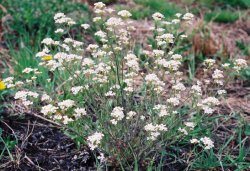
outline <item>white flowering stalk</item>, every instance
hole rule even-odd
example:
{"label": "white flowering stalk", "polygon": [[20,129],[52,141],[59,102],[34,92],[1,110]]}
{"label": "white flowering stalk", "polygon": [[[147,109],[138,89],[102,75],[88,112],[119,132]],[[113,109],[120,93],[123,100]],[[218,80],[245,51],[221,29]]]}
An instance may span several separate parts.
{"label": "white flowering stalk", "polygon": [[[238,73],[247,66],[246,60],[240,59],[234,60],[232,64],[225,64],[221,67],[212,59],[205,60],[203,65],[207,81],[197,80],[192,83],[186,79],[183,64],[185,57],[177,52],[178,46],[187,36],[179,33],[179,27],[185,27],[192,22],[194,16],[190,13],[182,14],[178,13],[173,20],[167,22],[163,14],[157,12],[153,14],[154,26],[152,30],[154,35],[150,37],[154,43],[150,44],[145,43],[145,48],[134,49],[138,44],[134,32],[135,28],[130,19],[131,15],[130,11],[122,10],[116,13],[111,9],[107,8],[102,2],[94,3],[94,16],[93,21],[97,30],[94,34],[96,41],[90,43],[85,40],[75,40],[74,36],[70,36],[68,30],[77,23],[63,13],[57,13],[54,17],[55,23],[58,27],[54,33],[58,34],[56,39],[47,37],[41,41],[43,49],[36,54],[42,68],[51,74],[43,91],[34,92],[34,86],[41,73],[38,69],[28,67],[23,70],[27,80],[16,82],[11,77],[3,80],[7,87],[25,87],[16,93],[15,98],[25,105],[39,109],[42,115],[71,128],[73,137],[78,137],[94,151],[101,152],[124,165],[149,158],[158,158],[161,152],[166,150],[166,145],[170,146],[188,139],[191,144],[198,144],[206,150],[214,147],[213,141],[201,132],[200,134],[195,133],[196,137],[193,137],[192,133],[199,130],[197,125],[202,124],[207,116],[214,114],[217,106],[221,104],[221,96],[227,92],[221,87],[227,84],[228,71]],[[87,23],[79,23],[85,34],[93,27]],[[100,159],[105,160],[103,154]]]}

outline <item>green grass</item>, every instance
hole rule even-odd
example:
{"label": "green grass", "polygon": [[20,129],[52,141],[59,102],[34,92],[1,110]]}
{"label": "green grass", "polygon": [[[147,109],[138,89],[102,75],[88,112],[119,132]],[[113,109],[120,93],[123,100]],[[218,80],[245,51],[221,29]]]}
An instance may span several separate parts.
{"label": "green grass", "polygon": [[[4,35],[4,39],[14,45],[18,46],[16,42],[21,42],[16,39],[22,39],[23,43],[28,44],[34,47],[43,37],[55,35],[54,34],[55,27],[53,19],[54,14],[58,12],[63,12],[72,16],[78,16],[78,21],[82,23],[88,19],[88,8],[85,4],[81,3],[73,3],[67,0],[29,0],[3,0],[2,5],[7,9],[7,13],[1,12],[0,14],[0,18],[8,14],[13,18],[3,23],[9,31]],[[27,36],[29,41],[29,42],[25,41]]]}
{"label": "green grass", "polygon": [[238,12],[234,12],[227,10],[222,10],[220,11],[215,11],[208,13],[205,14],[204,19],[207,21],[211,21],[223,23],[232,23],[238,20],[239,18],[239,14]]}
{"label": "green grass", "polygon": [[204,7],[212,9],[223,8],[229,8],[227,7],[234,8],[238,8],[245,9],[250,8],[250,0],[182,0],[182,4],[183,3],[190,5],[190,4],[197,3],[200,7]]}
{"label": "green grass", "polygon": [[11,153],[11,152],[14,148],[17,143],[17,140],[11,140],[10,137],[4,137],[3,135],[3,131],[0,127],[0,162],[2,158],[7,152],[7,155],[10,157],[11,161],[14,161],[14,159]]}
{"label": "green grass", "polygon": [[[191,161],[189,165],[191,170],[204,169],[204,170],[215,169],[233,170],[239,170],[237,171],[243,170],[250,167],[250,163],[245,161],[245,158],[250,154],[247,145],[243,139],[247,136],[249,136],[249,125],[247,121],[242,119],[239,114],[234,114],[230,117],[226,116],[219,116],[225,119],[222,120],[228,120],[226,121],[234,120],[238,123],[236,129],[232,129],[232,135],[228,134],[227,136],[222,137],[218,137],[218,135],[214,134],[214,139],[216,139],[217,138],[220,142],[219,148],[212,150],[206,151],[202,151],[202,152],[196,149],[195,154],[196,152],[195,159]],[[218,122],[218,125],[222,124],[224,124],[219,122],[219,118],[213,121],[214,123]],[[214,124],[213,129],[217,128]],[[231,145],[235,143],[236,143],[233,147]],[[215,143],[219,143],[217,142],[215,141]],[[233,152],[232,148],[234,148]],[[223,142],[220,141],[222,140]]]}
{"label": "green grass", "polygon": [[[40,43],[43,38],[48,37],[53,37],[55,36],[54,32],[57,26],[54,23],[53,16],[58,12],[62,12],[68,15],[74,19],[77,23],[76,25],[78,26],[83,23],[88,22],[90,17],[88,8],[85,4],[81,3],[74,3],[70,1],[66,0],[11,0],[4,0],[2,4],[7,10],[7,12],[0,11],[0,18],[8,14],[13,18],[3,23],[8,31],[4,36],[4,41],[9,50],[10,55],[12,58],[11,62],[14,69],[15,77],[19,79],[24,79],[24,76],[21,71],[27,67],[36,68],[38,67],[38,62],[35,55],[40,49]],[[48,80],[48,75],[43,75],[41,85],[47,78]],[[80,31],[74,31],[75,36],[80,36]]]}
{"label": "green grass", "polygon": [[164,0],[135,0],[135,3],[142,6],[139,6],[132,9],[129,9],[133,16],[131,17],[134,19],[150,18],[153,13],[158,12],[162,13],[166,18],[172,17],[175,14],[180,11],[180,8],[176,5],[173,3],[168,2]]}

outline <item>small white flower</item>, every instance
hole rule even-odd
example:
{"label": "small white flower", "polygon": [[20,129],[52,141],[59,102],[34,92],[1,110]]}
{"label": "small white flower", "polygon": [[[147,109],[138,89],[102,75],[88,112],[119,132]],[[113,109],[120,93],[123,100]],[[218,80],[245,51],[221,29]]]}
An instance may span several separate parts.
{"label": "small white flower", "polygon": [[83,86],[75,86],[77,87],[72,87],[71,90],[74,95],[76,95],[81,91],[83,90]]}
{"label": "small white flower", "polygon": [[41,98],[41,101],[45,101],[49,102],[52,101],[52,100],[49,95],[48,95],[45,93],[44,93]]}
{"label": "small white flower", "polygon": [[180,13],[176,13],[175,16],[178,16],[176,17],[180,18],[182,14]]}
{"label": "small white flower", "polygon": [[233,68],[238,72],[241,70],[246,68],[247,67],[247,63],[246,60],[242,59],[236,59],[234,62],[234,67]]}
{"label": "small white flower", "polygon": [[93,22],[97,22],[101,20],[103,18],[99,17],[94,17],[93,20]]}
{"label": "small white flower", "polygon": [[74,106],[75,104],[76,103],[72,100],[68,99],[69,100],[65,100],[63,101],[58,103],[59,108],[63,110],[67,110],[69,108]]}
{"label": "small white flower", "polygon": [[186,87],[184,86],[185,85],[179,82],[172,86],[173,89],[177,91],[182,91],[186,90]]}
{"label": "small white flower", "polygon": [[44,39],[43,39],[41,43],[47,45],[52,45],[56,42],[51,38],[46,38]]}
{"label": "small white flower", "polygon": [[56,113],[56,112],[58,108],[59,107],[56,107],[50,104],[47,105],[42,107],[41,112],[42,114],[46,115]]}
{"label": "small white flower", "polygon": [[65,16],[65,14],[63,13],[56,13],[54,16],[54,20],[61,19],[59,18],[64,18]]}
{"label": "small white flower", "polygon": [[105,7],[106,5],[102,2],[96,2],[98,3],[94,3],[94,8],[99,9],[101,9]]}
{"label": "small white flower", "polygon": [[119,121],[123,119],[124,118],[124,114],[123,109],[122,107],[116,107],[112,110],[111,115],[116,121]]}
{"label": "small white flower", "polygon": [[177,130],[186,135],[188,135],[188,131],[187,133],[186,129],[182,128],[180,128]]}
{"label": "small white flower", "polygon": [[155,49],[154,51],[153,49],[153,54],[157,57],[163,57],[164,55],[164,51],[162,50]]}
{"label": "small white flower", "polygon": [[184,124],[188,127],[192,129],[194,129],[195,125],[193,122],[185,122]]}
{"label": "small white flower", "polygon": [[31,68],[26,68],[21,72],[24,73],[28,74],[33,71],[33,69]]}
{"label": "small white flower", "polygon": [[176,97],[172,97],[168,99],[167,98],[167,102],[173,105],[174,106],[178,106],[180,102],[179,100],[180,99]]}
{"label": "small white flower", "polygon": [[180,19],[173,19],[171,22],[174,24],[176,24],[180,23]]}
{"label": "small white flower", "polygon": [[56,30],[55,33],[63,33],[64,31],[64,30],[60,28]]}
{"label": "small white flower", "polygon": [[195,138],[193,139],[192,139],[189,141],[193,144],[195,144],[199,143],[199,140]]}
{"label": "small white flower", "polygon": [[226,90],[219,90],[216,92],[220,95],[226,94]]}
{"label": "small white flower", "polygon": [[164,17],[164,15],[158,12],[157,12],[152,15],[152,16],[155,21],[159,21],[163,19]]}
{"label": "small white flower", "polygon": [[137,113],[133,111],[131,111],[127,113],[127,115],[126,119],[129,119],[127,120],[134,118],[132,117],[136,116]]}
{"label": "small white flower", "polygon": [[205,144],[205,149],[210,149],[214,147],[214,143],[211,139],[207,137],[204,137],[199,140],[203,143],[204,146]]}
{"label": "small white flower", "polygon": [[91,27],[90,26],[89,24],[81,24],[81,28],[82,27],[86,30]]}
{"label": "small white flower", "polygon": [[186,21],[193,20],[194,16],[194,15],[190,13],[188,13],[184,14],[185,15],[181,18],[184,20],[188,20]]}
{"label": "small white flower", "polygon": [[144,130],[149,133],[150,136],[146,139],[154,141],[155,140],[156,140],[158,136],[159,136],[161,132],[164,132],[168,130],[166,126],[163,124],[161,124],[157,125],[159,124],[154,125],[151,123],[148,124],[144,126]]}
{"label": "small white flower", "polygon": [[126,10],[122,10],[118,12],[118,15],[124,18],[128,18],[132,16],[132,14],[128,11]]}
{"label": "small white flower", "polygon": [[75,112],[74,114],[75,118],[80,118],[82,116],[86,115],[87,113],[85,108],[77,108],[74,110]]}
{"label": "small white flower", "polygon": [[73,121],[73,119],[68,117],[69,116],[63,116],[63,124],[67,125],[68,123]]}
{"label": "small white flower", "polygon": [[96,132],[90,136],[88,136],[87,141],[90,148],[92,150],[96,149],[101,142],[101,141],[104,136],[105,135],[99,132]]}

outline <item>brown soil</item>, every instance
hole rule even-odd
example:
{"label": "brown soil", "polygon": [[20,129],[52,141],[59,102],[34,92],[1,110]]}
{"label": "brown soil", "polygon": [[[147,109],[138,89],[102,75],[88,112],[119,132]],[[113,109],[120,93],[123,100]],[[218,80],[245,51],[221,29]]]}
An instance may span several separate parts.
{"label": "brown soil", "polygon": [[0,121],[0,126],[3,130],[4,136],[11,135],[10,139],[15,140],[15,136],[18,140],[17,146],[16,144],[12,153],[14,159],[12,162],[7,153],[0,162],[0,170],[12,171],[21,170],[78,170],[95,170],[93,163],[93,158],[89,152],[86,148],[82,147],[78,149],[73,141],[68,137],[56,126],[51,124],[31,115],[8,117],[6,113],[2,113],[4,119]]}

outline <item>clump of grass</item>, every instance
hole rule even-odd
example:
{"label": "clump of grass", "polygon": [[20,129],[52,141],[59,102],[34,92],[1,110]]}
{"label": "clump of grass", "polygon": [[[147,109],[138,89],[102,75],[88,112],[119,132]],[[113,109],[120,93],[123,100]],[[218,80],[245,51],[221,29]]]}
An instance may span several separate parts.
{"label": "clump of grass", "polygon": [[132,16],[134,19],[138,19],[145,18],[151,15],[156,11],[158,11],[162,13],[166,18],[169,18],[181,10],[173,3],[168,2],[164,0],[135,0],[136,4],[143,5],[140,7],[141,6],[134,8],[136,9],[132,9],[131,12],[134,15]]}
{"label": "clump of grass", "polygon": [[238,20],[239,18],[239,13],[226,10],[221,10],[223,11],[215,11],[208,13],[205,14],[204,19],[207,21],[213,21],[223,23],[232,23]]}
{"label": "clump of grass", "polygon": [[214,1],[214,3],[218,3],[222,5],[228,5],[232,7],[248,8],[250,7],[250,1],[248,0],[217,0],[219,1]]}
{"label": "clump of grass", "polygon": [[200,5],[198,6],[206,7],[211,9],[222,8],[228,8],[226,7],[235,8],[239,8],[246,9],[250,7],[250,1],[248,0],[198,0],[200,1],[194,0],[182,0],[183,3],[188,4],[196,3]]}
{"label": "clump of grass", "polygon": [[[7,152],[7,155],[10,157],[11,161],[14,161],[14,158],[11,152],[14,148],[17,143],[17,139],[15,140],[13,140],[9,137],[7,137],[3,136],[3,131],[1,127],[0,129],[0,162],[2,158]],[[0,108],[1,110],[1,105]],[[0,92],[1,94],[1,90]],[[0,119],[1,121],[1,117]]]}
{"label": "clump of grass", "polygon": [[70,1],[66,0],[41,0],[43,1],[37,0],[8,0],[3,2],[3,6],[7,9],[7,13],[1,13],[2,16],[8,14],[13,18],[3,23],[7,28],[11,32],[7,32],[4,36],[5,41],[10,42],[14,47],[19,45],[15,42],[20,42],[19,40],[25,41],[28,35],[29,42],[23,42],[24,44],[28,44],[33,46],[40,41],[41,37],[50,36],[54,35],[53,15],[57,12],[63,11],[66,13],[71,13],[73,16],[77,14],[80,21],[84,22],[88,17],[88,7],[82,3],[74,3]]}
{"label": "clump of grass", "polygon": [[[31,67],[38,68],[38,62],[34,57],[36,52],[39,50],[40,46],[41,39],[45,37],[56,36],[54,32],[56,28],[54,24],[53,17],[55,13],[62,11],[69,14],[73,18],[77,16],[76,20],[80,23],[84,23],[89,21],[89,10],[87,6],[83,3],[78,3],[66,0],[20,0],[5,0],[2,4],[8,11],[1,11],[0,16],[2,17],[8,14],[11,16],[11,19],[3,23],[9,32],[4,33],[4,38],[5,44],[9,49],[10,54],[12,58],[11,63],[12,61],[13,68],[15,72],[15,77],[19,78],[23,78],[22,70],[27,67]],[[73,37],[74,36],[79,37],[81,33],[77,30],[72,29],[74,33]],[[39,79],[43,82],[47,79],[48,75],[44,75],[44,80]]]}

